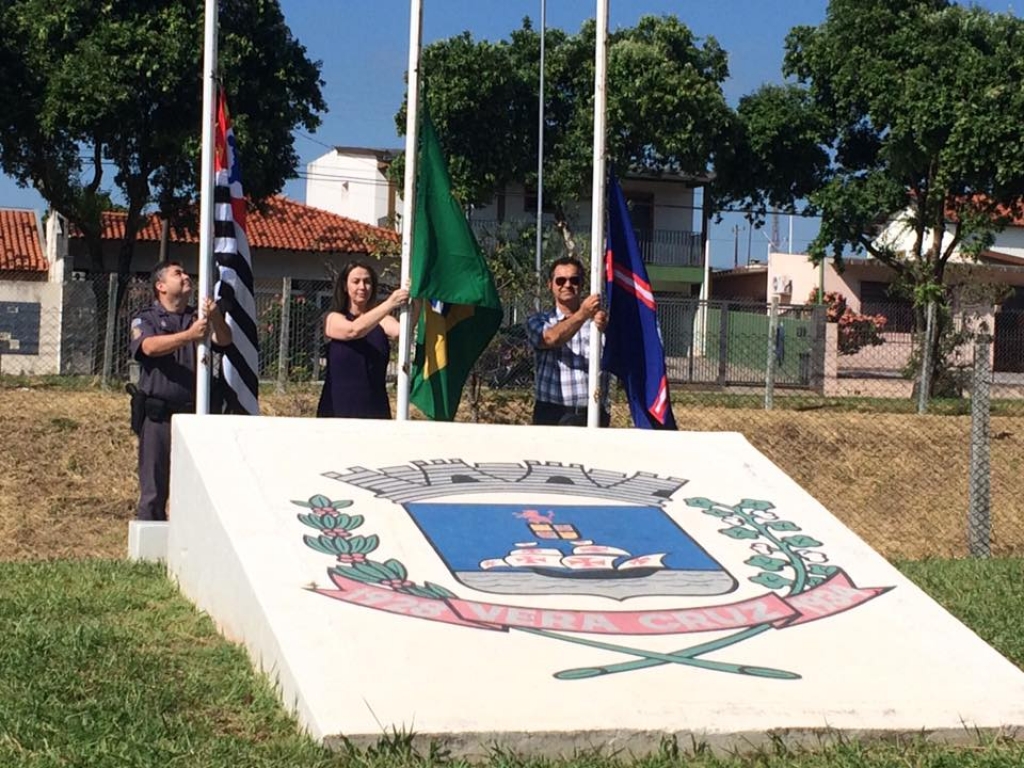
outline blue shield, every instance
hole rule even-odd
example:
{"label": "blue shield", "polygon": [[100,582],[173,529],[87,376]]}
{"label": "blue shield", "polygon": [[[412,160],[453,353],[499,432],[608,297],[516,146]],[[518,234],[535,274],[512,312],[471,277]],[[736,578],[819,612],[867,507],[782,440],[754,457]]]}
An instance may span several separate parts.
{"label": "blue shield", "polygon": [[405,508],[457,580],[472,589],[500,594],[545,595],[586,594],[620,599],[639,596],[700,596],[725,594],[737,588],[734,578],[658,506],[643,506],[568,504],[423,503],[406,503]]}

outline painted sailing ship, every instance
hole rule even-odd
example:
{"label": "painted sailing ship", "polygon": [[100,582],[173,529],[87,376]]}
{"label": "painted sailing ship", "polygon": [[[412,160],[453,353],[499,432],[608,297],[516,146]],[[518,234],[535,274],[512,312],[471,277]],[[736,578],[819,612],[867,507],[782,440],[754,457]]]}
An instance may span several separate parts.
{"label": "painted sailing ship", "polygon": [[575,525],[553,522],[553,513],[541,514],[536,510],[525,510],[517,515],[526,520],[530,531],[535,538],[548,542],[555,541],[568,545],[565,549],[540,545],[537,541],[517,542],[505,557],[481,560],[479,567],[483,570],[503,568],[526,569],[542,576],[572,579],[610,579],[643,578],[665,569],[664,559],[668,553],[634,555],[621,547],[599,544],[582,538]]}

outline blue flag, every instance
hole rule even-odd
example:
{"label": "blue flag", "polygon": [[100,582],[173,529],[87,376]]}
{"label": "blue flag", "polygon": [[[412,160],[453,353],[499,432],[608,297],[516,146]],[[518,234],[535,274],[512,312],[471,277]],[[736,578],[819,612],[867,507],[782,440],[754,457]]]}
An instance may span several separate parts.
{"label": "blue flag", "polygon": [[663,429],[677,429],[670,402],[664,352],[658,325],[655,299],[630,220],[625,198],[614,174],[609,173],[607,196],[606,293],[608,303],[609,319],[606,331],[602,367],[620,380],[626,392],[634,424],[640,428]]}

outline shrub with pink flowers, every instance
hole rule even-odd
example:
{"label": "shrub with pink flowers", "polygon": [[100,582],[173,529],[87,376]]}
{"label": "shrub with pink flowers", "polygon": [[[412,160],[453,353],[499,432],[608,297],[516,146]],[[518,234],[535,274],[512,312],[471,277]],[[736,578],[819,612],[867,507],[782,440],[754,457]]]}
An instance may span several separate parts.
{"label": "shrub with pink flowers", "polygon": [[[881,314],[867,315],[854,312],[848,306],[846,297],[838,291],[824,293],[823,302],[826,307],[826,321],[838,324],[838,341],[840,354],[853,354],[867,346],[879,346],[885,341],[882,335],[888,322],[887,317]],[[808,300],[811,304],[817,300],[817,292],[813,290]]]}

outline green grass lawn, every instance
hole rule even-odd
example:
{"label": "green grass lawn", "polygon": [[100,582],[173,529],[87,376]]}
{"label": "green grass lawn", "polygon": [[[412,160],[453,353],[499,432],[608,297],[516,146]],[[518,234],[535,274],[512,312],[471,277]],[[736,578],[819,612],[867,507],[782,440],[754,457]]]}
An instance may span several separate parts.
{"label": "green grass lawn", "polygon": [[[450,763],[441,752],[418,756],[401,736],[384,737],[376,748],[364,752],[330,753],[299,733],[295,722],[284,712],[266,681],[252,672],[244,651],[219,638],[211,622],[180,596],[159,567],[116,561],[58,561],[0,565],[0,767],[11,768],[138,766],[193,766],[207,768],[378,766],[389,768]],[[1024,744],[980,740],[968,747],[941,747],[918,742],[895,744],[844,744],[795,753],[782,745],[738,758],[712,755],[690,745],[662,745],[657,755],[637,761],[614,755],[587,754],[555,763],[495,753],[488,762],[493,767],[536,766],[599,768],[618,766],[764,766],[806,766],[948,768],[955,766],[1009,768],[1024,765]],[[1024,667],[1024,636],[1019,630],[1019,617],[1024,614],[1024,560],[934,561],[900,564],[903,571],[1016,664]]]}

